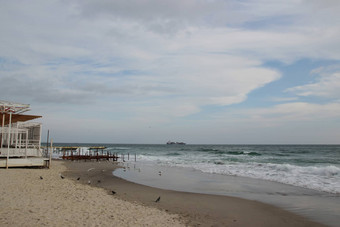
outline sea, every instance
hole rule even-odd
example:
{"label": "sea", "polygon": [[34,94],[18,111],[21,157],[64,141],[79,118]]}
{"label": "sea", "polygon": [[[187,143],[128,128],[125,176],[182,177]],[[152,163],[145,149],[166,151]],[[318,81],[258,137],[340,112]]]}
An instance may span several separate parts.
{"label": "sea", "polygon": [[170,145],[163,144],[159,145],[141,144],[57,144],[57,146],[80,146],[86,149],[91,146],[107,146],[105,152],[117,153],[125,167],[112,174],[133,182],[166,189],[202,193],[235,196],[267,203],[278,206],[331,226],[337,226],[340,221],[340,145],[188,145],[180,145],[176,144]]}

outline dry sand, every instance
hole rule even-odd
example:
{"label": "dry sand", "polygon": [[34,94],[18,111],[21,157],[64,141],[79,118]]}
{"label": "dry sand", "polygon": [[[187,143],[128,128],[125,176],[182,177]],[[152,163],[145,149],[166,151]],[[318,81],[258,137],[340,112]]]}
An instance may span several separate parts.
{"label": "dry sand", "polygon": [[[67,170],[62,161],[53,161],[51,169],[35,169],[31,168],[27,169],[22,168],[8,169],[0,169],[0,225],[3,226],[163,226],[161,227],[169,226],[173,227],[178,226],[184,226],[179,215],[171,214],[156,208],[148,207],[132,202],[125,201],[117,198],[107,190],[80,183],[66,178],[62,179],[59,174]],[[44,179],[39,179],[41,175]]]}

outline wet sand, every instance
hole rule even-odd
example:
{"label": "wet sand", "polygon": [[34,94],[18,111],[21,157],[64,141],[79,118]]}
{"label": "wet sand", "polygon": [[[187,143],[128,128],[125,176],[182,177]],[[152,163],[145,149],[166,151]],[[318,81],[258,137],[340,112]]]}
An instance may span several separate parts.
{"label": "wet sand", "polygon": [[[116,191],[115,197],[124,200],[150,207],[157,208],[171,214],[179,215],[187,226],[193,226],[268,226],[325,226],[295,214],[267,204],[233,197],[174,191],[155,188],[130,182],[117,177],[113,176],[112,171],[119,166],[111,162],[73,162],[69,161],[65,163],[67,170],[64,174],[70,179],[76,181],[80,177],[79,183],[88,184],[89,180],[92,186],[103,188],[108,191]],[[160,201],[156,203],[155,200],[160,196]]]}
{"label": "wet sand", "polygon": [[317,191],[310,189],[280,183],[276,182],[244,177],[216,174],[205,173],[194,169],[156,165],[151,163],[127,161],[122,163],[125,168],[119,168],[114,171],[113,175],[131,182],[135,183],[163,189],[188,192],[215,195],[228,196],[257,201],[275,206],[285,210],[307,218],[308,219],[334,227],[338,227],[340,220],[340,199],[339,195]]}

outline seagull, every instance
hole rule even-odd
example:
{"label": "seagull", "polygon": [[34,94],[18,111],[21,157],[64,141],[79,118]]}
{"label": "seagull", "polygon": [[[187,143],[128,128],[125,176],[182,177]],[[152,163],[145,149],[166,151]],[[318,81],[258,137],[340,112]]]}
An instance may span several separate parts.
{"label": "seagull", "polygon": [[80,177],[78,177],[77,179],[79,182],[80,178]]}
{"label": "seagull", "polygon": [[91,182],[92,181],[88,180],[88,184],[91,184]]}
{"label": "seagull", "polygon": [[41,175],[40,177],[41,181],[43,178]]}
{"label": "seagull", "polygon": [[160,201],[160,196],[156,199],[155,203],[156,201],[156,203]]}
{"label": "seagull", "polygon": [[116,192],[112,190],[113,191],[111,191],[113,195],[117,193]]}

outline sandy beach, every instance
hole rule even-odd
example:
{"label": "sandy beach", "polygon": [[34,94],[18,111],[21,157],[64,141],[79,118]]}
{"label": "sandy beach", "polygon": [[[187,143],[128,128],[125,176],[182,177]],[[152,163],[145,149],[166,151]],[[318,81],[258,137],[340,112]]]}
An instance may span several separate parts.
{"label": "sandy beach", "polygon": [[0,169],[0,220],[1,226],[173,226],[184,226],[179,215],[171,214],[156,208],[148,207],[132,202],[125,201],[118,198],[107,190],[85,184],[81,184],[68,178],[61,179],[60,173],[65,172],[66,168],[61,161],[54,161],[51,169],[18,168],[8,169]]}
{"label": "sandy beach", "polygon": [[[51,169],[0,169],[0,221],[3,226],[173,226],[297,226],[324,226],[299,216],[267,204],[232,197],[200,194],[158,189],[129,182],[112,175],[112,170],[119,167],[116,163],[108,162],[88,162],[54,161]],[[157,204],[155,200],[160,196],[160,200]],[[61,173],[65,178],[60,178]]]}
{"label": "sandy beach", "polygon": [[[75,181],[80,176],[79,182],[86,184],[90,180],[92,186],[100,187],[109,190],[113,190],[117,193],[115,197],[135,203],[141,204],[145,206],[158,208],[166,211],[171,214],[179,215],[187,226],[256,226],[260,227],[267,226],[325,226],[292,213],[281,209],[271,205],[249,200],[225,196],[191,193],[160,189],[130,182],[117,177],[113,176],[112,171],[119,166],[111,162],[71,162],[65,162],[67,167],[66,176]],[[155,200],[160,196],[161,201],[155,204]]]}

